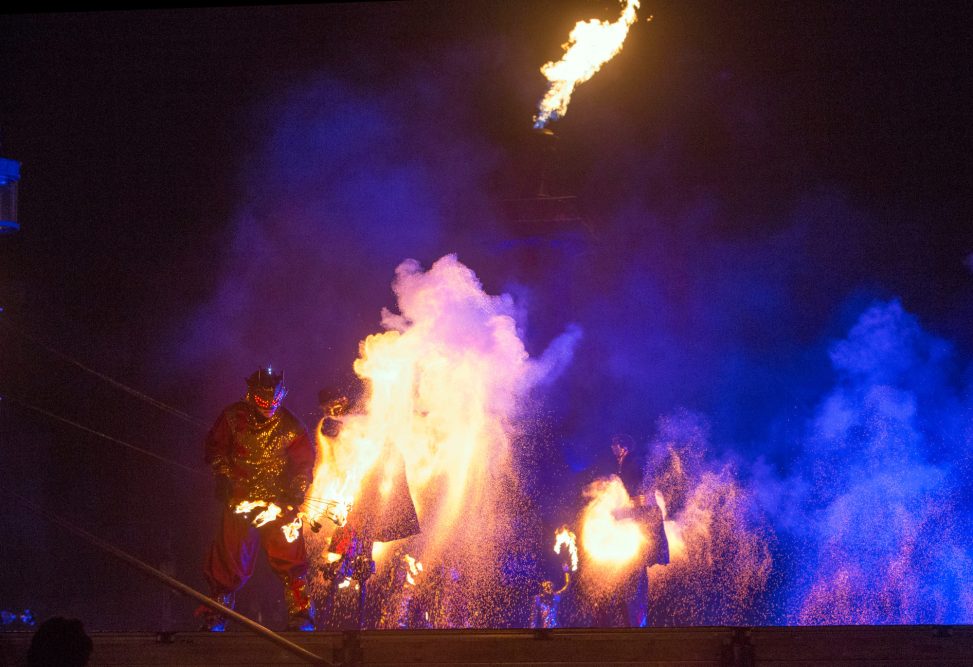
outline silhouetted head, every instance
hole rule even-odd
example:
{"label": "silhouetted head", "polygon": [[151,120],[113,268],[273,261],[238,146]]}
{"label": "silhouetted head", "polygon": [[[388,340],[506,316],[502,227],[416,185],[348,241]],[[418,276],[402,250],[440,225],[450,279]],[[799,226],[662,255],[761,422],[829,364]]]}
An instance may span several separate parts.
{"label": "silhouetted head", "polygon": [[625,433],[619,433],[612,436],[610,448],[616,460],[620,464],[630,454],[635,451],[637,447],[633,437]]}
{"label": "silhouetted head", "polygon": [[44,622],[37,630],[32,638],[27,657],[27,667],[82,667],[87,664],[93,649],[92,639],[85,633],[81,620],[75,619],[66,619],[62,617],[53,617]]}

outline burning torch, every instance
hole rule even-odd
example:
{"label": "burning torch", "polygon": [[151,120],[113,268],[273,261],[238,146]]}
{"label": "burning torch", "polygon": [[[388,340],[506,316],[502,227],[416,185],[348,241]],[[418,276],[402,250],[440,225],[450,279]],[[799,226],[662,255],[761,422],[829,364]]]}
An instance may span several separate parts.
{"label": "burning torch", "polygon": [[560,61],[546,63],[540,70],[550,83],[549,88],[539,105],[538,111],[534,118],[534,129],[543,129],[550,120],[555,120],[565,115],[574,89],[597,73],[603,64],[615,56],[621,49],[630,27],[636,20],[636,11],[639,6],[639,0],[626,0],[620,17],[613,22],[592,20],[577,22],[569,36],[569,41],[563,45],[565,52]]}

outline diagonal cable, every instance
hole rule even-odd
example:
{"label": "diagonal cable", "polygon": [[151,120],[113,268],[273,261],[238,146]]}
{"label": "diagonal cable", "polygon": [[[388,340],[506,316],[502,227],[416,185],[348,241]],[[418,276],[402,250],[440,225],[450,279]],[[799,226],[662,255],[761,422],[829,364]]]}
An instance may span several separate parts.
{"label": "diagonal cable", "polygon": [[104,433],[93,429],[44,409],[21,400],[8,394],[2,394],[0,400],[8,400],[22,407],[43,415],[47,417],[72,426],[88,433],[102,438],[172,466],[209,478],[209,474],[197,469],[178,462]]}
{"label": "diagonal cable", "polygon": [[21,337],[66,362],[71,364],[84,371],[93,375],[119,389],[146,402],[159,409],[202,429],[208,428],[207,424],[202,420],[179,409],[169,405],[150,396],[141,391],[112,378],[53,348],[34,336],[19,327],[12,324],[5,318],[0,318],[0,324]]}
{"label": "diagonal cable", "polygon": [[331,663],[279,634],[229,608],[222,605],[179,580],[144,562],[109,542],[98,537],[56,514],[37,505],[15,491],[7,487],[0,480],[0,492],[10,496],[23,507],[68,532],[134,567],[145,574],[158,580],[170,588],[241,624],[246,629],[270,641],[309,664],[329,667]]}

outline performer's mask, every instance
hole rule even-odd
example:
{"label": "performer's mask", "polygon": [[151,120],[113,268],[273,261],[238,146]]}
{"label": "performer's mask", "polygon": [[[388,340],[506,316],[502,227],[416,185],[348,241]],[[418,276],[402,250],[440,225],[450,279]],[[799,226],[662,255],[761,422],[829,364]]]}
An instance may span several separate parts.
{"label": "performer's mask", "polygon": [[262,415],[267,418],[272,417],[279,408],[287,392],[286,388],[283,383],[283,372],[274,372],[271,367],[259,369],[246,379],[248,391],[247,398]]}

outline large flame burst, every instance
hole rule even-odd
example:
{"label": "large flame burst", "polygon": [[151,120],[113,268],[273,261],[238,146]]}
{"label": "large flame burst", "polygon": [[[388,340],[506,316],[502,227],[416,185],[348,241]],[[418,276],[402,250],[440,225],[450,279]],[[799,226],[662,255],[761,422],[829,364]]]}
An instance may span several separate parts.
{"label": "large flame burst", "polygon": [[641,526],[635,519],[625,516],[626,512],[633,508],[633,504],[621,480],[616,475],[606,479],[597,480],[585,490],[585,495],[590,499],[582,515],[581,542],[586,556],[596,565],[613,569],[623,567],[632,563],[647,543],[648,538]]}
{"label": "large flame burst", "polygon": [[[538,361],[530,359],[517,332],[514,302],[508,295],[486,295],[474,273],[451,255],[440,259],[425,273],[414,259],[405,261],[397,269],[393,286],[401,314],[382,310],[384,332],[366,337],[353,367],[368,389],[362,405],[345,417],[338,437],[322,446],[315,477],[309,496],[349,505],[375,483],[381,503],[390,493],[398,452],[402,458],[423,534],[411,540],[409,549],[430,567],[438,566],[449,574],[443,578],[462,588],[467,599],[481,586],[489,589],[501,550],[516,542],[512,519],[522,500],[512,445],[516,421],[528,391],[557,365],[546,355]],[[577,333],[573,331],[552,346],[555,355],[569,351]]]}
{"label": "large flame burst", "polygon": [[639,6],[639,0],[627,0],[620,17],[614,22],[591,20],[578,22],[570,33],[568,43],[564,44],[565,54],[559,62],[547,62],[540,70],[551,84],[540,103],[535,119],[534,128],[543,128],[549,120],[564,116],[575,88],[598,72],[603,64],[615,56],[621,49],[630,27],[636,21],[636,11]]}

